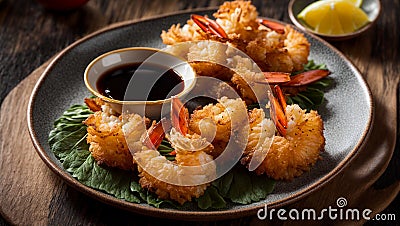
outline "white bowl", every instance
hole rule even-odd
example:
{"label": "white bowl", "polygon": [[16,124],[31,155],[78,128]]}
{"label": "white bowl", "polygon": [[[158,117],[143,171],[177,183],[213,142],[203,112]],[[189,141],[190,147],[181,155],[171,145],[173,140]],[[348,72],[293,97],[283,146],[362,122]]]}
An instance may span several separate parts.
{"label": "white bowl", "polygon": [[[125,101],[112,99],[101,94],[97,88],[96,84],[101,75],[114,68],[124,65],[135,63],[140,63],[144,62],[164,66],[172,69],[180,76],[183,81],[184,85],[183,91],[176,95],[178,98],[182,98],[194,87],[196,80],[196,75],[189,63],[185,60],[179,57],[155,48],[139,47],[133,47],[129,48],[124,48],[105,53],[92,61],[87,67],[84,73],[84,82],[88,89],[96,96],[109,103],[113,110],[119,113],[124,112],[133,113],[137,113],[153,119],[159,119],[163,116],[161,113],[161,109],[170,109],[171,98],[162,100],[148,101]],[[169,112],[164,110],[162,111],[163,115]]]}
{"label": "white bowl", "polygon": [[288,11],[290,19],[294,25],[304,31],[312,33],[321,37],[329,41],[340,41],[350,39],[358,36],[364,33],[372,27],[376,22],[380,14],[381,9],[381,5],[379,0],[364,0],[361,6],[361,8],[367,15],[370,21],[367,25],[351,33],[339,35],[332,35],[322,34],[314,31],[310,28],[302,23],[296,16],[307,6],[317,0],[290,0],[288,7]]}

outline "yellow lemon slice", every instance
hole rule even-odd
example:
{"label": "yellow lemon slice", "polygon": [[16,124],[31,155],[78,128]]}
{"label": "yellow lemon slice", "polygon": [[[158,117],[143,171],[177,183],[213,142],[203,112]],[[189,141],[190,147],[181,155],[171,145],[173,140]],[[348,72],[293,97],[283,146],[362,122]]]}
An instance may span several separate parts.
{"label": "yellow lemon slice", "polygon": [[298,18],[302,20],[315,31],[322,34],[335,35],[340,35],[350,33],[355,31],[359,29],[365,25],[370,22],[368,16],[363,11],[348,0],[325,0],[315,2],[309,5],[298,14]]}

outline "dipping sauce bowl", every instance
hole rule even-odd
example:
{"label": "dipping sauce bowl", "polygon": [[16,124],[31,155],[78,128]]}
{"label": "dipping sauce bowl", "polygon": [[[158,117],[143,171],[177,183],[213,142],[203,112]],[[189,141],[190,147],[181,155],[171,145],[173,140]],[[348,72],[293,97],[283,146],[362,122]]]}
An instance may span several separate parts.
{"label": "dipping sauce bowl", "polygon": [[118,113],[126,112],[140,114],[152,119],[159,119],[168,112],[164,109],[170,109],[171,100],[170,96],[176,96],[181,99],[192,90],[196,81],[196,74],[188,62],[180,57],[171,54],[158,49],[141,47],[131,47],[108,52],[94,59],[87,67],[84,73],[84,82],[88,89],[96,96],[109,103],[112,109]]}

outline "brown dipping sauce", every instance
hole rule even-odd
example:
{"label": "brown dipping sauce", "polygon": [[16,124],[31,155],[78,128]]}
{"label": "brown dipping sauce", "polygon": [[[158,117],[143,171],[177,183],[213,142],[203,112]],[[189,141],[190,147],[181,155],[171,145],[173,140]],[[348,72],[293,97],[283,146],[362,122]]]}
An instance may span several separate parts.
{"label": "brown dipping sauce", "polygon": [[105,96],[116,100],[129,101],[151,101],[167,99],[183,91],[184,87],[182,78],[172,69],[161,65],[149,63],[135,63],[131,64],[122,65],[105,72],[104,74],[100,76],[96,84],[98,91]]}

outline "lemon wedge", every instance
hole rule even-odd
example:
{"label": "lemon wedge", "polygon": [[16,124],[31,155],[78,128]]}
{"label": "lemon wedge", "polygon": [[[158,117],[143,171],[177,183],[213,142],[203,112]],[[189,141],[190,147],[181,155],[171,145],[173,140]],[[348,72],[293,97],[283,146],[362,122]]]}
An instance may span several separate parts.
{"label": "lemon wedge", "polygon": [[340,35],[350,33],[356,31],[370,22],[368,17],[365,12],[356,6],[348,0],[324,0],[315,2],[309,5],[298,14],[298,18],[304,21],[311,28],[318,33],[332,35]]}

